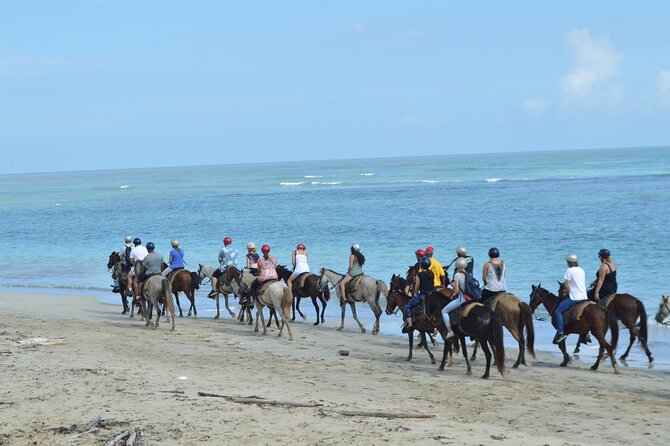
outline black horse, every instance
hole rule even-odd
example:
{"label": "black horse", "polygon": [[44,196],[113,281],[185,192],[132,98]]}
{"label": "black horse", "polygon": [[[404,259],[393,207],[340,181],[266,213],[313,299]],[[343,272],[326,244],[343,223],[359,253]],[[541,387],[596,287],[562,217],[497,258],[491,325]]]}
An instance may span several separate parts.
{"label": "black horse", "polygon": [[[306,319],[305,315],[301,312],[299,307],[301,298],[311,298],[316,314],[316,322],[312,325],[318,325],[325,322],[325,311],[327,302],[330,298],[330,291],[328,287],[321,289],[319,277],[311,273],[305,273],[310,275],[304,280],[304,286],[300,287],[298,283],[301,279],[297,277],[293,282],[293,286],[292,321],[294,321],[296,309],[303,320]],[[283,265],[279,265],[275,268],[279,278],[287,282],[293,272]],[[317,297],[322,303],[321,313],[319,313],[319,306],[317,302]]]}

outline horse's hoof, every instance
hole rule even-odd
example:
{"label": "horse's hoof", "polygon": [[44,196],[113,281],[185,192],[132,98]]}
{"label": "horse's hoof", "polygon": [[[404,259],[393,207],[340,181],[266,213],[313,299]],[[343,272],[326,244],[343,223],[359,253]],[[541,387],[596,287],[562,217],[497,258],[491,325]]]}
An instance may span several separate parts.
{"label": "horse's hoof", "polygon": [[516,369],[517,368],[519,367],[519,363],[515,363],[512,367]]}
{"label": "horse's hoof", "polygon": [[307,319],[305,315],[301,315],[301,316],[303,320],[303,321]]}
{"label": "horse's hoof", "polygon": [[319,321],[316,322],[312,325],[317,326],[319,325]]}
{"label": "horse's hoof", "polygon": [[412,358],[413,357],[409,356],[406,358],[406,361],[410,361]]}
{"label": "horse's hoof", "polygon": [[471,370],[467,370],[466,374],[468,375],[472,375],[472,371]]}
{"label": "horse's hoof", "polygon": [[134,315],[132,314],[128,316],[131,318],[134,318]]}
{"label": "horse's hoof", "polygon": [[236,313],[232,312],[231,311],[230,315],[233,319],[234,318],[236,317]]}
{"label": "horse's hoof", "polygon": [[321,323],[325,323],[325,318],[322,318],[321,321]]}
{"label": "horse's hoof", "polygon": [[613,373],[616,374],[620,374],[620,371],[618,367],[614,367],[614,369]]}
{"label": "horse's hoof", "polygon": [[257,328],[255,329],[254,330],[255,333],[259,332],[259,329]]}
{"label": "horse's hoof", "polygon": [[291,320],[293,323],[295,321],[295,317],[292,317]]}
{"label": "horse's hoof", "polygon": [[476,360],[476,356],[474,355],[472,355],[470,359],[470,361],[474,361]]}
{"label": "horse's hoof", "polygon": [[220,317],[220,315],[216,315],[215,314],[214,319],[219,319]]}
{"label": "horse's hoof", "polygon": [[598,369],[598,366],[594,365],[590,367],[590,370],[595,371]]}
{"label": "horse's hoof", "polygon": [[438,369],[438,371],[444,371],[444,367],[442,366],[441,365]]}
{"label": "horse's hoof", "polygon": [[[183,318],[183,314],[180,314],[179,317],[182,318]],[[190,316],[190,315],[189,314],[189,316]]]}
{"label": "horse's hoof", "polygon": [[567,362],[564,362],[560,364],[560,367],[565,367],[567,366]]}
{"label": "horse's hoof", "polygon": [[650,364],[654,362],[654,358],[650,356],[649,358],[649,362]]}
{"label": "horse's hoof", "polygon": [[338,331],[342,331],[343,330],[343,326],[341,326],[335,329]]}
{"label": "horse's hoof", "polygon": [[361,333],[366,333],[366,329],[363,327],[361,327]]}
{"label": "horse's hoof", "polygon": [[293,341],[294,340],[293,336],[290,336],[289,339],[289,341]]}
{"label": "horse's hoof", "polygon": [[489,378],[489,374],[487,373],[483,375],[482,378],[483,379],[487,379]]}
{"label": "horse's hoof", "polygon": [[280,333],[276,336],[278,337],[282,337],[282,334]]}
{"label": "horse's hoof", "polygon": [[431,364],[435,364],[436,362],[436,360],[435,359],[431,359]]}

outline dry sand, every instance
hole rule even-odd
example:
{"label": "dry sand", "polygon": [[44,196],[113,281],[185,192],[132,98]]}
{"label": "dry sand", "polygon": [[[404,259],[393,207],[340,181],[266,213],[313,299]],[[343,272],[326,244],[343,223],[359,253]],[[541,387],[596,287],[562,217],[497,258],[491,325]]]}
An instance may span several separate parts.
{"label": "dry sand", "polygon": [[[334,320],[319,328],[305,321],[294,324],[295,341],[277,337],[273,327],[266,336],[254,333],[252,328],[230,319],[178,319],[175,333],[164,323],[156,330],[145,328],[143,322],[120,315],[120,307],[100,304],[94,298],[0,293],[0,444],[102,445],[128,428],[140,432],[137,445],[260,444],[492,444],[496,445],[661,444],[670,437],[666,414],[670,408],[670,373],[658,371],[622,369],[622,375],[613,375],[611,366],[605,363],[597,373],[578,361],[566,369],[559,368],[556,355],[540,355],[531,368],[509,369],[504,379],[494,371],[490,380],[482,380],[483,354],[473,365],[474,375],[466,376],[463,359],[459,357],[453,367],[439,373],[423,351],[416,350],[413,362],[406,362],[406,339],[359,333],[349,320],[345,332],[336,332]],[[220,398],[198,396],[198,391],[234,396],[257,396],[271,400],[321,404],[317,407],[289,407],[241,403]],[[384,412],[411,415],[435,415],[431,418],[393,419],[347,415],[346,411]],[[26,347],[15,342],[37,337],[66,340],[64,344]],[[96,415],[102,417],[90,433],[81,434]],[[508,368],[516,350],[507,348]],[[349,357],[338,356],[338,349],[350,349]]]}

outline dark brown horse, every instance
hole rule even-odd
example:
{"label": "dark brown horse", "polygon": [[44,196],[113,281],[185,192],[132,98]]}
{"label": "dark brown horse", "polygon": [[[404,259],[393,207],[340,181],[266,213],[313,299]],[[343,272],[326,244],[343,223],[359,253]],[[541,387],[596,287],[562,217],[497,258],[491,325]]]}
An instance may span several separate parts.
{"label": "dark brown horse", "polygon": [[[599,342],[600,348],[597,360],[590,370],[597,370],[600,363],[603,358],[606,351],[611,361],[615,373],[619,373],[613,347],[605,340],[605,335],[609,326],[613,333],[618,332],[618,325],[616,321],[608,317],[606,310],[601,305],[588,305],[579,320],[570,322],[566,321],[565,329],[565,333],[584,334],[591,332]],[[539,286],[532,285],[532,291],[530,295],[530,305],[533,313],[542,303],[554,320],[554,311],[561,299],[552,293],[538,285]],[[559,365],[564,368],[571,360],[566,350],[565,340],[559,343],[559,347],[563,355],[563,362]]]}
{"label": "dark brown horse", "polygon": [[[318,276],[312,273],[305,273],[309,275],[305,278],[303,287],[299,286],[301,281],[300,276],[293,281],[293,296],[294,300],[292,306],[292,321],[294,321],[296,309],[304,321],[306,318],[299,308],[301,298],[311,298],[316,314],[316,322],[312,325],[319,325],[319,323],[325,323],[325,311],[327,302],[330,298],[330,291],[328,287],[322,289],[320,285],[320,281]],[[288,280],[292,274],[292,271],[288,269],[283,265],[277,265],[276,270],[278,277],[288,283]],[[319,315],[319,306],[317,302],[317,298],[321,301],[322,307]]]}
{"label": "dark brown horse", "polygon": [[197,311],[195,303],[195,291],[199,288],[200,280],[197,272],[192,272],[185,269],[181,269],[172,272],[169,278],[171,283],[172,291],[175,297],[179,311],[179,317],[183,317],[183,313],[180,305],[179,296],[178,298],[179,292],[184,292],[184,293],[190,302],[190,305],[187,316],[191,316],[192,313],[197,320]]}
{"label": "dark brown horse", "polygon": [[[390,290],[387,299],[386,314],[391,315],[400,310],[404,320],[406,319],[403,310],[408,303],[411,297],[404,292],[405,288],[405,279],[398,275],[394,274],[391,279],[389,288]],[[432,365],[436,362],[434,357],[428,346],[426,334],[431,334],[437,327],[435,323],[427,318],[414,320],[413,327],[407,332],[409,343],[409,353],[406,359],[409,362],[413,356],[414,331],[418,331],[421,341],[419,345],[425,348],[429,355]],[[430,318],[437,320],[436,315],[430,314]],[[442,308],[436,308],[432,311],[439,312]],[[447,293],[453,290],[446,289]],[[450,300],[445,300],[445,304]]]}
{"label": "dark brown horse", "polygon": [[128,296],[128,275],[130,268],[121,261],[120,253],[113,251],[109,256],[107,266],[108,270],[112,270],[112,278],[119,282],[118,291],[121,297],[123,308],[122,314],[126,314],[130,309],[128,305],[127,294]]}
{"label": "dark brown horse", "polygon": [[[643,303],[637,298],[629,294],[615,294],[608,302],[608,315],[616,320],[621,322],[629,331],[629,344],[625,352],[620,358],[621,361],[625,361],[637,337],[644,350],[650,364],[654,361],[652,354],[648,347],[647,313]],[[616,350],[618,343],[618,330],[612,334],[611,343],[612,347]],[[580,349],[581,337],[580,338],[573,353],[579,353]],[[601,304],[605,299],[601,299]]]}

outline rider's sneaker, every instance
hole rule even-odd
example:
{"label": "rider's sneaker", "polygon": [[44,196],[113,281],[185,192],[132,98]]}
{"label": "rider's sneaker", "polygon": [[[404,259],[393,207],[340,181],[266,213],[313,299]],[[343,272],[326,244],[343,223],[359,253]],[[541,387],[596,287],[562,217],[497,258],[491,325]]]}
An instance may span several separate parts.
{"label": "rider's sneaker", "polygon": [[120,291],[120,290],[119,286],[114,286],[113,291],[112,289],[113,293],[119,293]]}
{"label": "rider's sneaker", "polygon": [[449,340],[455,337],[455,335],[453,331],[449,331],[451,332],[448,332],[445,338],[445,340]]}
{"label": "rider's sneaker", "polygon": [[211,298],[213,299],[216,295],[217,294],[215,290],[211,290],[208,294],[207,297]]}
{"label": "rider's sneaker", "polygon": [[557,333],[554,338],[552,342],[554,343],[552,344],[559,344],[567,338],[567,335],[563,333]]}

